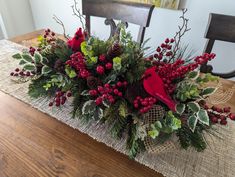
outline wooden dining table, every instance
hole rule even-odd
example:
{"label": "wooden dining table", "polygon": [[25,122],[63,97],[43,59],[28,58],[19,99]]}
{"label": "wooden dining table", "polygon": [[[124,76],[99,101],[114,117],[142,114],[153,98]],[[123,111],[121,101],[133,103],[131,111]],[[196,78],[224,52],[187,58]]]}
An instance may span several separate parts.
{"label": "wooden dining table", "polygon": [[[94,140],[87,135],[80,132],[41,112],[18,100],[0,91],[0,150],[0,177],[86,177],[162,177],[162,175],[130,159],[126,156],[110,148],[105,145]],[[43,33],[43,30],[39,30],[25,35],[18,36],[8,40],[21,44],[29,46],[36,41],[37,36]],[[234,81],[221,80],[224,89],[230,88],[235,85]],[[235,95],[226,104],[226,106],[231,106],[233,111],[235,112]]]}

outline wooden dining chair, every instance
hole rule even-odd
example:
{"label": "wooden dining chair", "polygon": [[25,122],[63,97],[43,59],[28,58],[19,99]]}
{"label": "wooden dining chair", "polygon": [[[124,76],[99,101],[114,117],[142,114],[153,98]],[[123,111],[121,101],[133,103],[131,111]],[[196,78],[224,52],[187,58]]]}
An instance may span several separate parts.
{"label": "wooden dining chair", "polygon": [[[208,40],[205,49],[205,53],[211,53],[213,47],[216,40],[229,42],[234,43],[235,43],[235,16],[231,16],[218,14],[211,13],[213,14],[210,14],[209,22],[205,36]],[[201,67],[201,72],[206,73],[212,73],[213,75],[220,76],[220,77],[228,79],[229,78],[235,77],[235,70],[227,73],[217,73],[213,72],[213,67],[207,63],[202,66]]]}
{"label": "wooden dining chair", "polygon": [[115,24],[114,20],[118,20],[128,25],[128,23],[132,23],[140,26],[137,42],[141,43],[143,42],[145,33],[146,27],[149,27],[150,22],[154,6],[149,4],[145,4],[129,2],[116,1],[112,0],[83,0],[82,3],[82,9],[83,13],[86,17],[86,27],[89,33],[90,33],[90,29],[91,25],[90,22],[90,18],[91,16],[100,17],[106,18],[105,23],[106,25],[110,25],[111,29],[111,32],[110,37],[114,35],[116,31],[117,27],[116,22]]}

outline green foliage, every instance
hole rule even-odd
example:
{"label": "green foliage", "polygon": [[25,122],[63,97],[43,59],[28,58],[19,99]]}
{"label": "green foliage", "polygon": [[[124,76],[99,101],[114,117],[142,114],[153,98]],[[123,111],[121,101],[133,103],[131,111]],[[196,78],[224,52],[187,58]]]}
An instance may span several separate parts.
{"label": "green foliage", "polygon": [[51,75],[50,77],[51,79],[42,87],[46,90],[48,90],[52,87],[56,87],[62,89],[62,91],[68,91],[72,86],[73,85],[71,80],[64,76],[60,74],[54,74],[56,75]]}
{"label": "green foliage", "polygon": [[196,127],[195,131],[193,133],[189,128],[185,126],[183,127],[177,131],[177,135],[179,139],[180,143],[182,147],[182,148],[187,149],[191,146],[193,147],[199,152],[203,151],[206,147],[206,142],[203,136],[203,127],[200,126]]}
{"label": "green foliage", "polygon": [[53,51],[56,56],[57,59],[58,57],[61,61],[65,62],[70,59],[71,54],[72,56],[72,51],[68,46],[66,42],[60,39],[58,39],[57,38],[55,47],[53,47]]}
{"label": "green foliage", "polygon": [[102,54],[105,54],[107,51],[111,41],[107,40],[109,41],[105,41],[98,39],[100,38],[91,37],[89,40],[87,45],[90,46],[92,46],[92,53],[93,55],[91,56],[98,56]]}
{"label": "green foliage", "polygon": [[176,112],[181,115],[182,114],[184,113],[186,105],[185,107],[185,104],[181,103],[180,103],[176,105]]}
{"label": "green foliage", "polygon": [[137,156],[136,155],[145,149],[143,142],[143,141],[140,140],[137,135],[137,125],[135,124],[131,124],[129,128],[128,135],[129,135],[127,141],[127,148],[129,152],[129,157],[133,159]]}
{"label": "green foliage", "polygon": [[72,78],[71,79],[76,77],[77,75],[77,74],[74,69],[73,70],[70,66],[66,65],[65,68],[65,70],[66,74],[70,77],[68,78]]}

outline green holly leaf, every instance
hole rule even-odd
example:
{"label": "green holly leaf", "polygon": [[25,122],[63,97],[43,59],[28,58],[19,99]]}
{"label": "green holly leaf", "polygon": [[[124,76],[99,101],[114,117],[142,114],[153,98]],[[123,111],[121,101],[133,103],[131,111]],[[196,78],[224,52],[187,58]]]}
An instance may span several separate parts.
{"label": "green holly leaf", "polygon": [[17,53],[18,54],[14,54],[12,57],[15,59],[21,59],[22,58],[21,54]]}
{"label": "green holly leaf", "polygon": [[209,126],[209,118],[208,114],[206,110],[201,109],[197,114],[197,116],[200,122],[208,126]]}
{"label": "green holly leaf", "polygon": [[152,139],[156,139],[159,135],[159,131],[155,129],[155,130],[148,131],[148,134]]}
{"label": "green holly leaf", "polygon": [[194,115],[193,115],[189,117],[188,121],[188,125],[192,132],[194,132],[197,124],[198,122],[198,117],[197,117]]}
{"label": "green holly leaf", "polygon": [[29,71],[35,71],[36,69],[35,65],[31,64],[28,64],[24,65],[23,69]]}
{"label": "green holly leaf", "polygon": [[52,72],[52,69],[49,67],[45,65],[46,66],[43,66],[42,70],[42,74],[45,75],[50,74],[48,73]]}
{"label": "green holly leaf", "polygon": [[188,76],[190,79],[195,80],[199,77],[200,73],[199,71],[193,71],[189,73]]}
{"label": "green holly leaf", "polygon": [[19,65],[23,65],[27,63],[25,60],[21,59],[19,63]]}
{"label": "green holly leaf", "polygon": [[39,53],[35,53],[34,56],[35,63],[41,63],[43,58],[41,54]]}
{"label": "green holly leaf", "polygon": [[189,109],[195,113],[199,112],[200,108],[199,104],[195,102],[189,102],[187,105]]}
{"label": "green holly leaf", "polygon": [[213,94],[213,92],[214,94],[217,89],[212,87],[208,87],[208,88],[203,89],[201,93],[202,96],[208,96]]}
{"label": "green holly leaf", "polygon": [[94,112],[96,109],[96,105],[94,100],[90,100],[86,102],[85,102],[82,109],[82,114],[88,114]]}
{"label": "green holly leaf", "polygon": [[22,54],[22,58],[28,62],[31,63],[33,62],[33,59],[31,55],[27,54]]}
{"label": "green holly leaf", "polygon": [[176,112],[181,115],[182,114],[184,113],[185,109],[185,104],[179,103],[181,104],[177,104],[176,107]]}

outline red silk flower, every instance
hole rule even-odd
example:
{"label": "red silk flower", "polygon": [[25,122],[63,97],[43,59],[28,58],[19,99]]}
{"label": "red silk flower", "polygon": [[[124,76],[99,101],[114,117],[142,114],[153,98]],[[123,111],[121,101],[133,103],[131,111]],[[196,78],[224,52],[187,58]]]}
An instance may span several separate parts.
{"label": "red silk flower", "polygon": [[157,75],[156,71],[156,67],[151,67],[153,68],[150,68],[145,71],[143,84],[145,89],[147,93],[156,98],[165,104],[173,111],[175,111],[176,104],[172,99],[166,92],[164,89],[164,84],[162,80],[159,75]]}
{"label": "red silk flower", "polygon": [[72,39],[68,40],[68,41],[67,43],[70,48],[75,52],[80,50],[81,43],[84,41],[85,41],[85,36],[83,32],[82,33],[82,28],[79,28]]}

